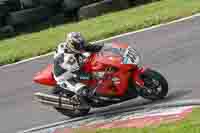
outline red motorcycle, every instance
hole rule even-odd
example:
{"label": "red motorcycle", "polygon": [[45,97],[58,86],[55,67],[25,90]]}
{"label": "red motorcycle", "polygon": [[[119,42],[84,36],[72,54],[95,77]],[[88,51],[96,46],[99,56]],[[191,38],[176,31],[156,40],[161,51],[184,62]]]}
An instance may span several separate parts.
{"label": "red motorcycle", "polygon": [[165,98],[168,92],[168,84],[166,80],[160,73],[149,68],[145,68],[145,67],[141,65],[141,61],[139,53],[135,49],[130,47],[126,44],[113,43],[108,47],[104,47],[100,52],[96,53],[88,54],[87,58],[84,59],[84,63],[81,69],[81,73],[79,76],[79,81],[85,84],[90,88],[92,88],[91,92],[92,92],[91,96],[86,99],[90,107],[85,108],[81,106],[81,102],[76,94],[72,92],[65,89],[58,87],[55,80],[53,76],[53,65],[51,64],[46,68],[35,76],[34,79],[35,82],[43,85],[52,86],[54,91],[49,94],[47,93],[35,93],[35,95],[41,103],[50,105],[60,112],[66,115],[71,116],[77,116],[86,115],[89,111],[91,107],[102,107],[132,99],[141,96],[144,98],[152,100],[157,100]]}

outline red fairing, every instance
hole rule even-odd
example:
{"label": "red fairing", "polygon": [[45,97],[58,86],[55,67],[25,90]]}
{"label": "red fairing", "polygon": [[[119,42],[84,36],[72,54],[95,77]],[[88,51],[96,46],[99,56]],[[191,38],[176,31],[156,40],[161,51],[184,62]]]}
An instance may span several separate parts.
{"label": "red fairing", "polygon": [[134,73],[133,71],[133,77],[132,75],[133,79],[133,82],[139,86],[142,87],[144,86],[144,82],[140,77],[140,75],[144,73],[145,72],[147,68],[145,67],[143,67],[139,69],[135,69]]}
{"label": "red fairing", "polygon": [[52,73],[53,67],[53,65],[52,64],[48,65],[43,71],[37,73],[33,80],[34,82],[44,85],[51,86],[55,86],[56,84],[56,82],[54,78]]}
{"label": "red fairing", "polygon": [[[107,96],[122,96],[127,92],[129,79],[132,79],[133,83],[137,84],[138,85],[143,87],[144,83],[140,78],[139,74],[140,75],[145,72],[145,68],[138,68],[136,65],[132,64],[127,64],[123,62],[123,58],[124,59],[122,55],[128,47],[128,45],[122,44],[113,44],[111,50],[107,49],[104,50],[98,53],[94,53],[90,55],[90,57],[85,60],[81,70],[83,73],[83,75],[80,74],[80,83],[81,82],[89,86],[90,86],[91,89],[96,87],[97,83],[101,83],[99,84],[101,85],[96,88],[97,93]],[[44,70],[40,72],[34,77],[34,81],[37,83],[50,86],[55,86],[56,82],[54,78],[52,73],[53,69],[53,65],[48,65],[48,67],[44,69]],[[81,78],[82,75],[83,78]],[[95,78],[90,78],[93,77]]]}
{"label": "red fairing", "polygon": [[[108,53],[105,54],[100,56],[94,54],[88,59],[83,67],[83,71],[90,73],[91,72],[99,72],[104,71],[109,67],[113,67],[118,68],[117,72],[111,73],[113,72],[109,73],[107,72],[105,76],[107,77],[101,82],[104,83],[100,85],[97,89],[97,93],[98,93],[105,96],[107,95],[122,96],[124,95],[128,88],[128,80],[131,75],[130,69],[137,69],[137,67],[135,65],[131,64],[124,64],[120,62],[122,62],[122,58],[119,56],[112,56],[112,54]],[[89,86],[95,86],[96,83],[100,81],[90,80],[88,80],[83,83],[85,83]],[[117,81],[111,81],[113,80],[119,80]]]}
{"label": "red fairing", "polygon": [[[123,96],[127,90],[128,88],[128,79],[130,76],[130,72],[126,71],[128,67],[123,65],[119,71],[110,75],[110,80],[108,77],[108,80],[104,81],[103,87],[102,85],[99,89],[99,92],[102,94],[108,94],[116,96]],[[120,80],[116,82],[112,82],[112,79],[115,78],[116,78]]]}

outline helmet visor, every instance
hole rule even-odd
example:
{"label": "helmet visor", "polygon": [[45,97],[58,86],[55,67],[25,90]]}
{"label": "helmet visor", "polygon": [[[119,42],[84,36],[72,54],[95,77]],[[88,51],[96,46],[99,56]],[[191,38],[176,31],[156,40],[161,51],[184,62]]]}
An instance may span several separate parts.
{"label": "helmet visor", "polygon": [[84,41],[76,42],[74,41],[70,44],[73,45],[74,49],[78,50],[82,50],[84,47]]}

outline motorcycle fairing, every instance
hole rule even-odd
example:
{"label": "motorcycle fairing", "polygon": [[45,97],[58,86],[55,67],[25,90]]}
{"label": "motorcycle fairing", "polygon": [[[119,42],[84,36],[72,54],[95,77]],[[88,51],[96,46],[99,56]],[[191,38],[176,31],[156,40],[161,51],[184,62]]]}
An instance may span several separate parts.
{"label": "motorcycle fairing", "polygon": [[46,68],[36,74],[33,80],[34,80],[34,82],[44,85],[51,86],[56,86],[56,81],[53,76],[53,72],[52,74],[53,70],[53,64],[49,64]]}
{"label": "motorcycle fairing", "polygon": [[134,83],[140,87],[142,87],[140,88],[144,87],[144,82],[141,78],[141,75],[149,68],[145,67],[141,67],[140,69],[135,69],[135,70],[132,75],[133,83]]}
{"label": "motorcycle fairing", "polygon": [[[90,73],[93,72],[99,72],[104,71],[105,73],[104,77],[102,77],[103,83],[103,84],[98,87],[96,91],[98,93],[104,96],[113,96],[111,95],[118,96],[123,96],[127,90],[128,88],[128,81],[129,77],[131,77],[130,72],[133,72],[130,70],[133,70],[137,68],[138,67],[133,64],[123,64],[121,55],[116,55],[109,51],[105,51],[107,52],[101,52],[97,54],[93,54],[86,62],[83,67],[83,71],[86,72]],[[88,84],[86,80],[85,83],[90,86],[92,85],[95,86],[94,84],[98,82],[93,82],[90,80],[88,80]],[[115,68],[118,69],[114,72],[109,72],[106,70],[113,69],[111,68]],[[118,81],[113,81],[113,80],[117,80]]]}
{"label": "motorcycle fairing", "polygon": [[[127,45],[119,44],[113,44],[112,46],[111,53],[109,50],[98,53],[94,53],[87,59],[86,60],[83,66],[81,71],[84,71],[85,73],[89,73],[105,71],[106,68],[114,67],[118,69],[118,71],[111,74],[111,73],[107,74],[107,78],[103,79],[103,84],[98,87],[97,92],[104,95],[109,95],[122,96],[127,91],[128,87],[128,81],[129,77],[132,77],[134,83],[140,86],[144,86],[144,82],[140,79],[139,75],[144,72],[143,68],[139,69],[133,64],[123,64],[123,60],[122,55],[125,49],[129,48],[128,47]],[[40,84],[51,86],[55,86],[56,82],[54,78],[52,73],[53,71],[53,65],[48,65],[44,70],[40,72],[34,77],[34,81]],[[82,79],[81,82],[86,84],[91,87],[95,87],[98,82],[98,79]],[[129,75],[131,70],[133,76]],[[114,48],[115,51],[113,51],[113,48]],[[116,80],[118,81],[113,81]]]}

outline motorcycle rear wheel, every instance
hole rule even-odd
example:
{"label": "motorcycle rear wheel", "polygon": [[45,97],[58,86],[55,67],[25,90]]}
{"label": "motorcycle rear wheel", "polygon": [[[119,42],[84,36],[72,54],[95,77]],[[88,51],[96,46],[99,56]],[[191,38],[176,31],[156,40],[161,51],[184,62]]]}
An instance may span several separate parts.
{"label": "motorcycle rear wheel", "polygon": [[77,109],[73,111],[60,108],[56,108],[56,107],[54,108],[60,113],[67,116],[72,118],[75,117],[84,116],[88,114],[90,110],[91,109]]}
{"label": "motorcycle rear wheel", "polygon": [[[87,115],[90,110],[90,108],[82,109],[77,108],[73,110],[69,110],[61,108],[54,107],[58,112],[69,117],[75,117]],[[62,93],[63,89],[58,86],[56,86],[52,91],[51,93],[54,94],[59,95],[59,93]],[[68,92],[68,94],[67,92],[68,96],[73,97],[71,96],[75,95]],[[66,92],[65,93],[66,95]]]}
{"label": "motorcycle rear wheel", "polygon": [[[168,83],[164,76],[158,72],[154,70],[150,70],[150,69],[146,71],[141,77],[144,81],[145,85],[145,88],[140,89],[141,91],[140,90],[140,95],[146,99],[154,100],[158,100],[163,99],[167,96],[168,92]],[[151,86],[156,84],[156,83],[159,85],[155,85],[158,87],[153,87]],[[148,91],[151,91],[151,93],[146,92]],[[161,90],[158,90],[159,89]]]}

